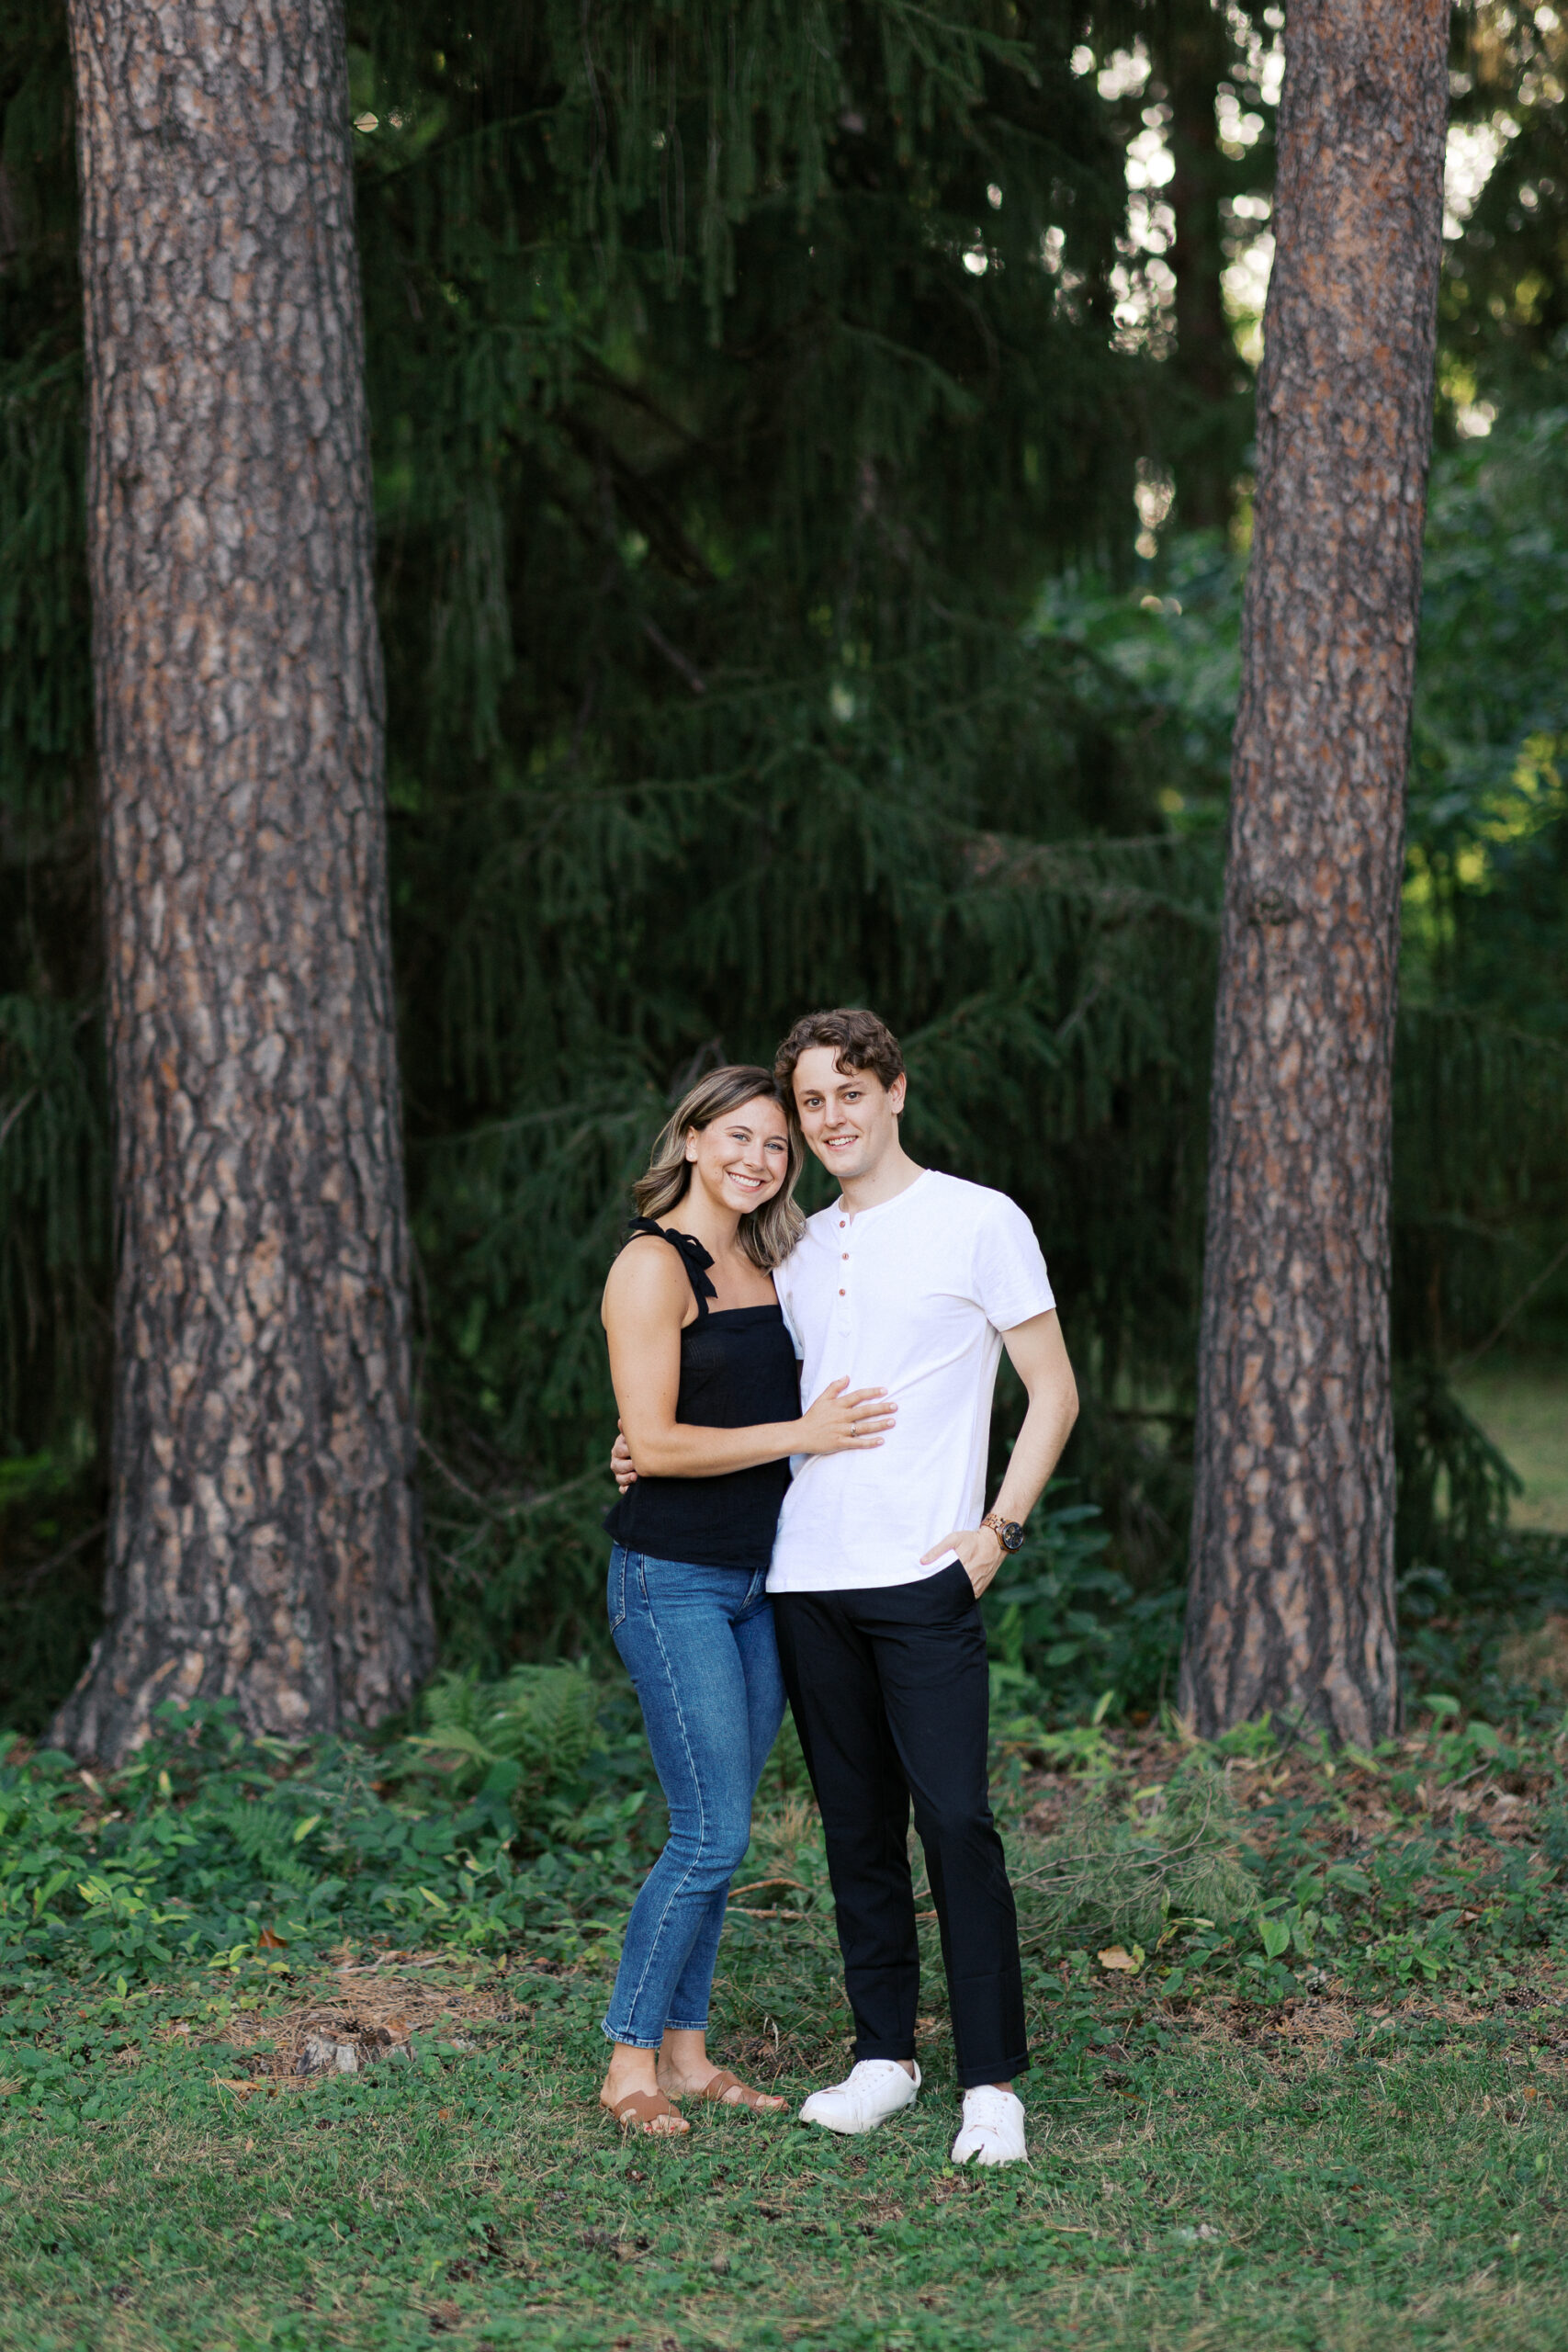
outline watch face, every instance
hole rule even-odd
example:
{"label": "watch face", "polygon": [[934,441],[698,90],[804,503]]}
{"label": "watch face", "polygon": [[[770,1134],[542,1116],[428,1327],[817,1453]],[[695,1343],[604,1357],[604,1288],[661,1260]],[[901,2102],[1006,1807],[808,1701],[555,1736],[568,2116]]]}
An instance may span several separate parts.
{"label": "watch face", "polygon": [[1006,1551],[1010,1554],[1016,1553],[1021,1546],[1024,1541],[1024,1530],[1021,1524],[1015,1522],[1009,1522],[999,1532],[1000,1540]]}

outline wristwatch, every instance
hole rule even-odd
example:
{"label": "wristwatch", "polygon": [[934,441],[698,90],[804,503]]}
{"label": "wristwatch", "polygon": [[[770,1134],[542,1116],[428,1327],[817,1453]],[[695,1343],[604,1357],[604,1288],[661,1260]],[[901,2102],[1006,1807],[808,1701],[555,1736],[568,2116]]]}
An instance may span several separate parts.
{"label": "wristwatch", "polygon": [[1021,1523],[1005,1521],[998,1511],[993,1511],[984,1518],[981,1524],[996,1533],[1005,1554],[1015,1554],[1022,1545],[1025,1539],[1025,1532]]}

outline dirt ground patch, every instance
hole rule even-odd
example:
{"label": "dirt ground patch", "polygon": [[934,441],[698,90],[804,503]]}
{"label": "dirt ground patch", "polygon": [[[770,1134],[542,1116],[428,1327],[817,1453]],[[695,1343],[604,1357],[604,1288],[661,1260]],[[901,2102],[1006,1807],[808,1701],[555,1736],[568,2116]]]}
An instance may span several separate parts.
{"label": "dirt ground patch", "polygon": [[207,2030],[183,2020],[171,2033],[236,2054],[249,2082],[299,2085],[321,2074],[358,2072],[383,2062],[407,2062],[425,2048],[460,2051],[471,2047],[473,2035],[488,2027],[522,2021],[534,2014],[525,1969],[480,1977],[453,1975],[449,1962],[440,1973],[414,1973],[407,1953],[367,1968],[344,1967],[323,1973],[279,2000],[214,2022]]}

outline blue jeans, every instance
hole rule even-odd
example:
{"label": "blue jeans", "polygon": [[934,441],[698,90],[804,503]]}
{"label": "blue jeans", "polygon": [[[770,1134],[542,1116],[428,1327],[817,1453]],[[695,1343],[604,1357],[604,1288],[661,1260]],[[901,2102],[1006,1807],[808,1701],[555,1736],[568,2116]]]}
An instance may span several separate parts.
{"label": "blue jeans", "polygon": [[655,1558],[616,1546],[609,1562],[608,1603],[612,1635],[638,1694],[656,1770],[670,1807],[670,1838],[634,1904],[604,2031],[614,2041],[656,2051],[666,2030],[704,2030],[730,1879],[748,1849],[752,1796],[782,1722],[784,1702],[764,1568],[750,1572]]}

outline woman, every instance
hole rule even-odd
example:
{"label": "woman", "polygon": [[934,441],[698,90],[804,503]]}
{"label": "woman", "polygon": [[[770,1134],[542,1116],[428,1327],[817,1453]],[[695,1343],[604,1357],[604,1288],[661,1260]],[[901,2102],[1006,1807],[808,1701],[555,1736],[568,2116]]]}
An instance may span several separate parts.
{"label": "woman", "polygon": [[[691,1089],[660,1136],[635,1196],[639,1214],[606,1282],[603,1309],[617,1405],[639,1477],[605,1517],[614,1540],[607,1594],[614,1641],[637,1689],[671,1823],[669,1840],[635,1902],[604,2030],[615,2048],[600,2099],[624,2127],[661,2133],[689,2129],[671,2102],[688,2096],[760,2110],[784,2107],[714,2066],[705,2048],[708,1999],[730,1879],[749,1846],[752,1795],[782,1720],[784,1702],[765,1582],[790,1456],[878,1446],[894,1416],[878,1388],[847,1394],[839,1379],[801,1416],[795,1354],[771,1278],[802,1229],[793,1198],[802,1151],[772,1074],[754,1067],[714,1070]],[[680,1227],[660,1221],[679,1207]]]}

